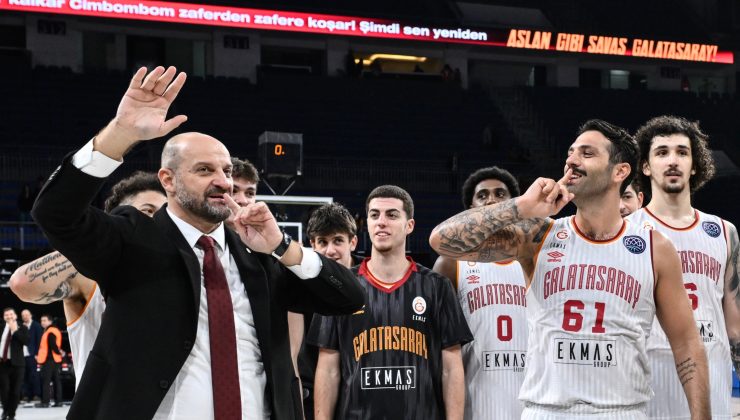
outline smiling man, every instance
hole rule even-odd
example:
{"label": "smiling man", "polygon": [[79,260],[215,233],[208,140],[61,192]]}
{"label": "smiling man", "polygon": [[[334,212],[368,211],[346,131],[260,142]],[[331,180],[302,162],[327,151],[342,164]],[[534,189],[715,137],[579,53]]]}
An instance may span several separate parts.
{"label": "smiling man", "polygon": [[[691,195],[714,176],[714,162],[707,144],[708,136],[702,132],[698,124],[678,117],[662,116],[650,120],[637,131],[636,138],[641,150],[639,179],[644,190],[650,192],[653,197],[647,206],[627,218],[636,224],[654,229],[672,240],[680,257],[684,286],[689,298],[676,304],[689,303],[708,358],[713,419],[728,419],[732,416],[731,403],[732,384],[731,371],[731,358],[740,359],[740,272],[738,232],[735,226],[719,217],[701,212],[692,207]],[[689,419],[688,408],[681,392],[681,384],[672,372],[675,361],[667,337],[660,325],[655,323],[647,345],[656,397],[648,404],[648,413],[652,419]]]}
{"label": "smiling man", "polygon": [[315,317],[307,341],[320,348],[315,387],[315,416],[317,420],[372,419],[434,420],[439,419],[462,420],[465,388],[461,351],[461,345],[473,340],[449,281],[442,276],[416,263],[405,254],[407,236],[414,230],[414,205],[409,193],[397,186],[385,185],[372,190],[366,201],[367,224],[372,246],[371,256],[353,269],[358,281],[367,292],[365,307],[351,315]]}
{"label": "smiling man", "polygon": [[[468,261],[500,261],[514,258],[521,264],[527,280],[527,311],[529,330],[526,373],[519,396],[525,407],[522,416],[523,420],[608,419],[636,420],[645,419],[646,404],[652,397],[645,343],[656,315],[667,334],[677,363],[674,373],[680,375],[693,420],[708,420],[710,416],[706,359],[689,307],[675,304],[685,299],[678,258],[675,249],[664,236],[625,221],[619,213],[620,195],[633,178],[638,156],[637,144],[625,130],[601,120],[590,120],[581,126],[565,160],[564,176],[558,181],[540,177],[519,197],[496,204],[471,209],[452,217],[435,228],[430,238],[431,246],[442,255]],[[571,200],[578,206],[575,216],[553,220],[548,217],[557,214]]]}
{"label": "smiling man", "polygon": [[[300,420],[303,416],[288,341],[287,310],[338,314],[355,312],[364,302],[364,293],[348,269],[296,243],[280,229],[265,203],[254,203],[241,208],[230,196],[233,187],[231,155],[225,145],[212,136],[194,132],[175,135],[164,145],[158,177],[167,194],[167,204],[150,218],[128,205],[109,215],[89,205],[108,176],[122,163],[124,154],[140,142],[162,137],[186,121],[184,114],[167,119],[167,112],[187,79],[173,67],[158,67],[148,73],[143,67],[134,74],[112,121],[81,149],[70,155],[50,177],[37,198],[32,214],[54,247],[86,277],[95,279],[107,299],[105,315],[68,415],[69,419],[165,419],[220,420],[259,419]],[[231,214],[234,230],[223,225]]]}

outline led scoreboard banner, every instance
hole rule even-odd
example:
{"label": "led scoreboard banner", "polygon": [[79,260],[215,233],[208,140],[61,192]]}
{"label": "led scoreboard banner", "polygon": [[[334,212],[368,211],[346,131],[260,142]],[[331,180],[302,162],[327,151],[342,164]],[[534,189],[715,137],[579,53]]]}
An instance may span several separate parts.
{"label": "led scoreboard banner", "polygon": [[585,54],[595,54],[684,61],[732,64],[734,60],[733,53],[729,51],[720,51],[718,45],[649,39],[608,36],[592,34],[562,33],[515,28],[502,30],[489,30],[485,31],[462,27],[440,27],[410,24],[395,20],[245,8],[210,5],[141,0],[0,0],[0,10],[97,17],[188,24],[333,35],[478,45],[497,47]]}

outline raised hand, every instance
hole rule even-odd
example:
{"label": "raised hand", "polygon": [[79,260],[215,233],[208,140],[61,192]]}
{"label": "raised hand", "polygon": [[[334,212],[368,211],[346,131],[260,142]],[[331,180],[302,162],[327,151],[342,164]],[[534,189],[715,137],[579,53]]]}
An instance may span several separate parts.
{"label": "raised hand", "polygon": [[241,208],[229,194],[224,194],[225,201],[232,214],[229,218],[231,222],[231,226],[239,235],[243,243],[253,251],[265,253],[270,253],[276,249],[282,240],[283,236],[275,219],[268,207],[264,202],[253,203]]}
{"label": "raised hand", "polygon": [[560,212],[564,206],[574,198],[574,194],[568,191],[566,186],[567,180],[572,176],[572,169],[568,168],[562,178],[557,181],[547,178],[538,178],[527,190],[523,195],[516,199],[519,212],[522,218],[545,218],[556,214]]}
{"label": "raised hand", "polygon": [[115,119],[116,126],[133,139],[140,140],[147,140],[164,136],[187,120],[186,116],[178,115],[168,120],[166,118],[169,107],[177,96],[186,79],[185,73],[181,72],[175,77],[177,68],[170,66],[165,71],[164,67],[158,66],[147,75],[145,67],[140,68],[134,75],[119,105]]}

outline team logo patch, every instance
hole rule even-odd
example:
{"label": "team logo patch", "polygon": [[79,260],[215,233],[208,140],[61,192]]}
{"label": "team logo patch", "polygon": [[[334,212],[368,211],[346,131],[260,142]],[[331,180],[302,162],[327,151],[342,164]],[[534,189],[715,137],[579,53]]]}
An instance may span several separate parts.
{"label": "team logo patch", "polygon": [[472,261],[467,261],[467,265],[472,267],[476,265],[476,262]]}
{"label": "team logo patch", "polygon": [[652,230],[654,230],[654,226],[648,221],[644,221],[642,225],[643,229]]}
{"label": "team logo patch", "polygon": [[563,229],[563,230],[558,231],[555,235],[556,238],[560,240],[565,240],[569,238],[569,234],[568,234],[567,230]]}
{"label": "team logo patch", "polygon": [[703,230],[711,237],[714,238],[718,237],[721,233],[721,229],[719,225],[717,223],[713,222],[703,222],[702,225]]}
{"label": "team logo patch", "polygon": [[634,254],[640,254],[645,251],[646,247],[646,243],[644,239],[638,236],[631,235],[623,238],[623,243],[627,250]]}
{"label": "team logo patch", "polygon": [[420,296],[418,296],[413,300],[412,304],[412,308],[414,312],[418,315],[420,315],[424,314],[427,308],[427,304],[424,298]]}
{"label": "team logo patch", "polygon": [[565,256],[566,255],[558,251],[552,251],[547,253],[547,254],[550,258],[546,261],[551,262],[561,262],[561,258]]}
{"label": "team logo patch", "polygon": [[466,277],[467,281],[468,279],[468,284],[475,284],[479,283],[480,277],[476,275],[473,274]]}

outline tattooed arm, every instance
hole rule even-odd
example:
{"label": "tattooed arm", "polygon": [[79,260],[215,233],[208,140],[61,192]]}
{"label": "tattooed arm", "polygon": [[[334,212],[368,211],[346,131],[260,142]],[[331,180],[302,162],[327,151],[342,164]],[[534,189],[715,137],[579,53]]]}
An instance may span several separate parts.
{"label": "tattooed arm", "polygon": [[487,262],[504,260],[514,257],[524,264],[528,263],[527,258],[533,256],[536,247],[542,239],[551,222],[548,216],[556,214],[574,197],[564,186],[564,181],[571,175],[570,169],[558,183],[552,179],[538,178],[522,196],[498,204],[470,209],[448,219],[435,228],[430,238],[431,247],[441,255],[455,259]]}
{"label": "tattooed arm", "polygon": [[95,285],[93,281],[78,273],[74,266],[62,255],[58,252],[53,252],[18,268],[11,277],[9,284],[12,291],[22,300],[30,303],[41,304],[49,304],[60,300],[64,301],[65,314],[70,321],[77,318],[82,311],[89,295],[94,289]]}
{"label": "tattooed arm", "polygon": [[731,356],[735,367],[736,373],[740,378],[740,242],[737,229],[733,224],[725,221],[725,226],[728,237],[728,260],[726,265],[724,294],[723,301],[724,316],[731,350]]}
{"label": "tattooed arm", "polygon": [[687,298],[682,279],[681,264],[675,249],[669,240],[656,231],[652,231],[654,273],[655,277],[655,297],[656,315],[670,343],[676,365],[677,373],[687,398],[692,420],[707,420],[711,418],[710,409],[708,370],[706,354],[695,324],[690,302]]}

